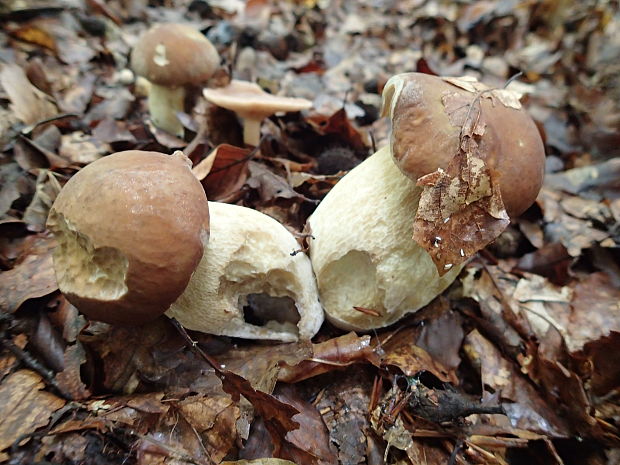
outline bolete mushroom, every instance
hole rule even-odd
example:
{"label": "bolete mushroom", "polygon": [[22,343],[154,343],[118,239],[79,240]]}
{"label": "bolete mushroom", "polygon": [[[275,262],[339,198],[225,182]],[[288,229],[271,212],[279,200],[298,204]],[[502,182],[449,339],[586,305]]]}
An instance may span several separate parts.
{"label": "bolete mushroom", "polygon": [[211,233],[208,247],[184,294],[174,302],[166,315],[176,318],[185,328],[214,334],[256,339],[295,341],[299,339],[310,339],[319,329],[323,321],[323,311],[319,302],[316,284],[309,258],[303,253],[294,253],[299,247],[293,235],[282,225],[272,218],[255,210],[239,206],[209,201],[211,220]]}
{"label": "bolete mushroom", "polygon": [[165,312],[184,290],[201,258],[209,233],[208,203],[201,184],[192,173],[190,160],[178,151],[172,156],[154,152],[126,151],[104,157],[86,166],[71,178],[62,189],[50,210],[47,226],[55,235],[59,245],[54,252],[54,266],[59,288],[70,302],[90,318],[114,324],[140,324],[156,318]]}
{"label": "bolete mushroom", "polygon": [[192,27],[184,24],[159,24],[148,30],[136,43],[131,54],[131,67],[137,74],[146,78],[151,84],[148,95],[149,110],[153,123],[160,128],[178,136],[183,136],[183,126],[177,117],[177,112],[183,111],[187,87],[200,85],[211,77],[219,65],[219,56],[215,48],[207,38]]}
{"label": "bolete mushroom", "polygon": [[219,88],[208,88],[203,90],[203,94],[207,100],[218,106],[235,112],[242,121],[244,143],[254,146],[258,145],[260,141],[260,125],[263,119],[278,112],[294,112],[309,109],[313,103],[306,99],[277,96],[264,91],[257,84],[233,79],[227,86]]}
{"label": "bolete mushroom", "polygon": [[[442,78],[416,73],[394,76],[386,85],[383,94],[383,112],[392,118],[391,142],[348,173],[328,194],[309,219],[310,232],[314,238],[310,243],[310,255],[318,284],[320,298],[328,319],[344,329],[366,330],[390,325],[407,313],[418,310],[444,290],[458,276],[461,266],[452,267],[441,276],[426,250],[413,240],[414,220],[423,188],[416,185],[416,179],[446,167],[461,147],[463,124],[458,124],[454,112],[461,111],[461,117],[473,116],[478,124],[477,145],[485,156],[485,163],[495,174],[506,210],[513,216],[521,213],[534,201],[542,183],[544,166],[544,148],[536,126],[514,97],[501,91],[493,92],[476,81]],[[468,109],[475,104],[474,112]]]}
{"label": "bolete mushroom", "polygon": [[54,264],[59,288],[74,305],[90,318],[114,324],[142,324],[166,312],[187,328],[213,334],[259,339],[289,341],[312,338],[323,322],[323,311],[318,300],[318,292],[309,257],[302,253],[294,253],[299,246],[292,234],[281,224],[264,214],[248,208],[207,201],[203,188],[191,172],[189,159],[179,151],[171,156],[153,152],[127,151],[104,157],[83,168],[66,183],[51,208],[47,225],[57,238],[58,246],[54,253]]}

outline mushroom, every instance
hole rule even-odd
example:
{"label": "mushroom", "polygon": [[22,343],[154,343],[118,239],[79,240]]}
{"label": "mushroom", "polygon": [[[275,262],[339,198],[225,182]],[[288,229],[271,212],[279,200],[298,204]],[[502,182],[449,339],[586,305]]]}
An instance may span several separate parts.
{"label": "mushroom", "polygon": [[213,334],[259,339],[290,341],[309,339],[317,332],[324,318],[310,261],[304,253],[294,253],[299,246],[292,234],[276,220],[249,208],[207,201],[203,188],[191,172],[189,159],[179,151],[171,156],[154,152],[126,151],[104,157],[83,168],[66,183],[51,208],[47,225],[57,238],[58,246],[54,252],[54,265],[59,287],[69,301],[90,318],[113,324],[142,324],[166,312],[187,328]]}
{"label": "mushroom", "polygon": [[544,166],[544,148],[537,128],[525,111],[509,95],[491,91],[479,83],[412,73],[394,76],[386,85],[383,94],[383,111],[392,117],[392,131],[390,145],[381,149],[348,173],[328,194],[309,219],[309,228],[314,239],[310,244],[310,256],[317,280],[321,302],[330,321],[343,329],[366,330],[390,325],[409,312],[416,311],[442,292],[457,276],[462,266],[455,266],[441,276],[426,250],[413,240],[413,218],[417,211],[422,190],[415,182],[420,177],[446,167],[460,147],[461,126],[453,124],[445,103],[461,99],[458,108],[466,108],[476,99],[480,104],[480,121],[487,124],[478,144],[489,156],[485,161],[499,176],[499,187],[506,210],[513,216],[520,214],[534,201],[542,183]]}
{"label": "mushroom", "polygon": [[[299,246],[292,234],[282,225],[271,217],[249,208],[210,201],[211,233],[208,247],[184,294],[174,302],[166,314],[175,318],[186,328],[214,334],[256,339],[295,341],[299,339],[310,339],[319,329],[323,321],[323,311],[319,302],[316,284],[309,258],[303,252],[294,253]],[[276,316],[268,313],[275,309]]]}
{"label": "mushroom", "polygon": [[189,159],[179,151],[172,156],[154,152],[126,151],[104,157],[86,166],[71,178],[62,189],[50,210],[47,226],[54,234],[59,243],[53,255],[58,286],[68,300],[90,318],[114,324],[139,324],[154,319],[165,312],[185,289],[202,256],[209,233],[208,203],[200,182],[193,176]]}
{"label": "mushroom", "polygon": [[183,136],[184,131],[181,123],[178,119],[176,113],[184,110],[184,104],[187,87],[202,84],[213,75],[219,64],[219,56],[215,48],[205,36],[190,26],[182,24],[159,24],[148,30],[136,43],[131,54],[131,67],[137,74],[146,78],[151,84],[148,95],[149,110],[153,123],[158,127],[178,136]]}
{"label": "mushroom", "polygon": [[233,80],[225,87],[202,90],[204,97],[215,105],[234,111],[242,121],[244,142],[249,145],[258,146],[260,139],[260,125],[263,119],[277,112],[295,112],[310,108],[313,104],[308,99],[284,97],[270,94],[264,91],[256,84],[238,80]]}

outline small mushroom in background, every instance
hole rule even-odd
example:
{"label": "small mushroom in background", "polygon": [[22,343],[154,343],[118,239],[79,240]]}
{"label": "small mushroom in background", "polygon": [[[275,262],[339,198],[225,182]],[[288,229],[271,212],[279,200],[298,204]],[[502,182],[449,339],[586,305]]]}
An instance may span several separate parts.
{"label": "small mushroom in background", "polygon": [[[472,92],[441,78],[417,73],[394,76],[385,86],[383,107],[392,119],[391,145],[381,149],[352,170],[329,192],[308,221],[313,238],[310,242],[310,256],[317,280],[321,302],[330,321],[343,329],[366,330],[390,325],[408,313],[418,310],[447,288],[460,272],[462,265],[453,267],[441,276],[427,251],[412,239],[414,232],[414,221],[423,188],[416,185],[416,179],[440,169],[444,169],[459,150],[462,127],[453,123],[444,103],[452,98],[471,103],[477,98],[480,103],[481,119],[486,126],[478,144],[487,155],[486,164],[499,176],[498,183],[506,210],[513,216],[520,214],[533,203],[542,184],[544,168],[544,147],[536,126],[525,110],[506,105],[496,98],[490,98],[481,91]],[[453,110],[467,110],[467,104],[458,103]],[[476,82],[476,89],[482,89],[481,84]]]}
{"label": "small mushroom in background", "polygon": [[135,73],[147,79],[151,83],[148,93],[148,103],[150,115],[155,126],[175,135],[182,137],[185,132],[175,113],[184,111],[184,104],[188,87],[201,85],[211,77],[219,66],[219,56],[215,48],[207,38],[191,26],[171,23],[153,26],[138,40],[131,54],[131,67]]}
{"label": "small mushroom in background", "polygon": [[272,218],[255,210],[239,206],[209,201],[211,220],[210,242],[198,267],[184,294],[174,303],[166,315],[176,318],[185,328],[215,334],[254,339],[265,339],[285,341],[295,341],[299,339],[309,339],[317,333],[323,321],[323,311],[318,299],[318,291],[309,258],[303,253],[293,253],[300,247],[292,234],[281,224]]}
{"label": "small mushroom in background", "polygon": [[71,178],[62,189],[50,210],[47,226],[57,239],[58,245],[54,252],[54,265],[59,288],[69,301],[90,318],[114,324],[140,324],[154,319],[163,314],[185,289],[202,256],[209,234],[209,219],[208,204],[202,186],[192,173],[190,160],[178,151],[172,156],[154,152],[126,151],[104,157],[86,166]]}
{"label": "small mushroom in background", "polygon": [[297,241],[285,227],[270,217],[252,209],[207,201],[202,185],[193,175],[189,159],[180,151],[171,156],[155,152],[127,151],[103,157],[82,169],[67,182],[51,208],[47,224],[56,237],[59,245],[54,252],[54,265],[59,287],[68,300],[90,318],[113,324],[143,324],[166,312],[188,328],[212,334],[285,341],[311,338],[321,326],[323,314],[310,261],[304,253],[293,253],[298,247]]}
{"label": "small mushroom in background", "polygon": [[273,95],[266,92],[257,84],[233,79],[226,87],[204,89],[203,94],[206,99],[216,105],[235,112],[242,121],[244,143],[256,147],[260,141],[260,125],[263,119],[278,112],[295,112],[311,108],[312,102],[306,99],[285,97]]}

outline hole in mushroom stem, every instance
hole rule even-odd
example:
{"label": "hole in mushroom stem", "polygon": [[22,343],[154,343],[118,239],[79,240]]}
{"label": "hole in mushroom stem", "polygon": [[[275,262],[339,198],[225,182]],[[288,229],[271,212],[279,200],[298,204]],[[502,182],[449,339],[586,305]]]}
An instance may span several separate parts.
{"label": "hole in mushroom stem", "polygon": [[299,322],[300,316],[296,308],[294,300],[289,297],[276,297],[263,293],[258,294],[249,294],[246,296],[240,296],[240,306],[243,305],[244,320],[248,323],[257,326],[265,326],[271,321],[283,324],[289,323],[295,325]]}

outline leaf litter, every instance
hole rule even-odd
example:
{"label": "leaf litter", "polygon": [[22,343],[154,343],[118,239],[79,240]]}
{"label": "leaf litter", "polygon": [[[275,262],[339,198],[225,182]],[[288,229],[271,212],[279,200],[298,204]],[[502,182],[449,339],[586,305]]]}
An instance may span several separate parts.
{"label": "leaf litter", "polygon": [[[618,57],[620,18],[613,2],[544,1],[515,6],[514,2],[480,1],[460,4],[441,0],[393,2],[221,2],[65,1],[3,3],[0,14],[7,27],[0,32],[0,385],[1,397],[0,460],[12,463],[253,463],[612,464],[620,458],[619,395],[620,306],[618,146],[620,122]],[[197,347],[220,365],[214,369],[164,318],[136,330],[87,321],[58,292],[51,261],[52,240],[44,231],[45,216],[60,186],[85,164],[119,149],[187,150],[210,198],[252,207],[275,217],[300,236],[306,219],[340,176],[387,142],[389,124],[378,116],[382,86],[391,75],[414,70],[450,76],[472,76],[500,90],[518,69],[525,75],[510,85],[524,97],[497,90],[485,97],[507,106],[524,105],[535,119],[546,141],[548,175],[538,201],[503,233],[505,220],[491,171],[481,163],[474,144],[465,143],[446,172],[429,175],[419,217],[421,238],[444,237],[439,267],[464,265],[460,279],[427,308],[376,334],[343,333],[326,324],[312,344],[265,344],[191,333]],[[181,118],[189,136],[184,141],[149,125],[142,82],[126,67],[131,45],[154,20],[188,22],[208,35],[224,59],[220,86],[232,77],[254,80],[267,90],[316,100],[313,112],[274,116],[264,123],[261,145],[254,153],[241,146],[240,127],[233,114],[199,102]],[[469,233],[456,219],[473,215],[485,221],[485,235],[466,251],[461,240]],[[468,212],[443,186],[480,186]],[[446,110],[463,125],[462,103],[446,99]],[[470,92],[480,92],[468,78],[449,81]],[[466,138],[475,139],[485,128],[471,124]],[[438,234],[427,224],[447,228]],[[468,263],[460,259],[480,250]]]}

